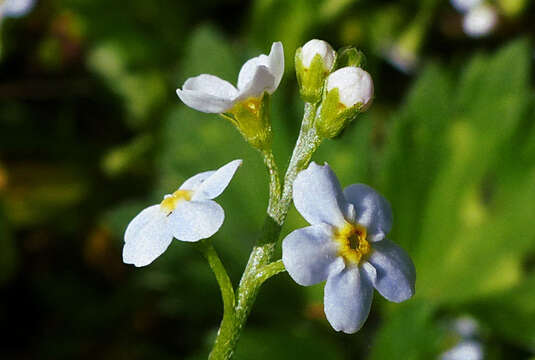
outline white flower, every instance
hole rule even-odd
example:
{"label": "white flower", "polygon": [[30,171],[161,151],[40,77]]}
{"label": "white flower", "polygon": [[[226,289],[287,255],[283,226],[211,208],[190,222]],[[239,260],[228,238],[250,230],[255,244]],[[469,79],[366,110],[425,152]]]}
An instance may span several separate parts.
{"label": "white flower", "polygon": [[33,7],[35,3],[35,0],[6,0],[0,4],[0,16],[13,17],[20,17],[28,13]]}
{"label": "white flower", "polygon": [[237,88],[228,82],[212,75],[204,74],[191,78],[186,81],[181,89],[177,89],[177,94],[182,101],[187,105],[199,111],[207,113],[223,113],[228,111],[237,103],[250,98],[259,98],[265,92],[272,94],[279,86],[284,70],[284,56],[282,44],[277,42],[272,45],[270,54],[267,56],[263,54],[247,61],[241,68],[238,78]]}
{"label": "white flower", "polygon": [[302,63],[305,68],[310,68],[312,61],[317,54],[319,54],[324,65],[326,70],[330,71],[334,65],[336,57],[336,53],[329,43],[322,40],[314,39],[307,42],[302,48],[301,55]]}
{"label": "white flower", "polygon": [[390,301],[399,302],[406,300],[414,294],[415,272],[414,265],[405,251],[391,241],[385,238],[391,227],[392,221],[391,209],[387,201],[370,187],[362,184],[353,184],[342,190],[336,177],[328,165],[320,166],[312,162],[309,167],[298,175],[294,183],[294,202],[297,210],[312,226],[293,231],[283,241],[282,247],[283,253],[282,260],[290,276],[300,285],[309,286],[326,280],[324,292],[324,309],[327,319],[335,330],[353,334],[360,329],[368,316],[373,296],[373,288]]}
{"label": "white flower", "polygon": [[125,232],[125,244],[123,250],[123,262],[129,264],[133,264],[138,267],[150,264],[166,250],[174,237],[181,241],[194,242],[210,237],[219,230],[224,220],[224,212],[220,205],[212,200],[221,194],[228,185],[237,169],[241,164],[243,160],[235,160],[214,171],[209,171],[198,174],[185,181],[177,191],[170,195],[166,195],[160,204],[149,206],[139,213],[129,224]]}
{"label": "white flower", "polygon": [[366,110],[371,104],[373,98],[374,90],[373,81],[369,73],[359,67],[345,67],[335,71],[328,76],[326,87],[328,93],[335,88],[338,88],[339,94],[339,99],[342,104],[348,108],[350,108],[359,103],[362,104],[361,112],[362,111]]}
{"label": "white flower", "polygon": [[450,2],[453,7],[460,12],[466,12],[472,9],[481,4],[482,0],[450,0]]}
{"label": "white flower", "polygon": [[491,6],[487,5],[481,5],[472,9],[464,16],[463,21],[463,29],[466,34],[471,37],[475,38],[484,36],[489,34],[495,27],[498,21],[498,17],[495,8]]}

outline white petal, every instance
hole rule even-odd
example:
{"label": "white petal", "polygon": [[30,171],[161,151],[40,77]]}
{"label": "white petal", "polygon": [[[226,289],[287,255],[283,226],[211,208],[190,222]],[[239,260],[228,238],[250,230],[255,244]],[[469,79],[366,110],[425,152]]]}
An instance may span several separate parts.
{"label": "white petal", "polygon": [[354,205],[357,216],[357,221],[361,224],[367,227],[368,233],[368,240],[373,241],[379,241],[383,239],[390,230],[392,225],[392,211],[390,205],[386,199],[372,188],[364,184],[354,184],[344,188],[344,195],[347,201]]}
{"label": "white petal", "polygon": [[311,224],[327,223],[335,227],[339,227],[343,226],[345,222],[343,214],[348,212],[348,205],[344,197],[339,183],[335,175],[327,164],[321,166],[312,161],[307,169],[300,172],[294,181],[293,190],[294,203],[297,209],[304,218]]}
{"label": "white petal", "polygon": [[221,113],[230,109],[233,105],[232,99],[237,96],[238,91],[232,84],[215,76],[206,74],[203,74],[196,77],[190,78],[185,82],[182,89],[177,89],[177,94],[182,101],[187,105],[199,111],[209,113]]}
{"label": "white petal", "polygon": [[220,205],[213,201],[209,200],[201,201],[186,201],[180,202],[173,212],[168,217],[169,226],[174,237],[183,241],[193,242],[210,237],[218,231],[224,220],[224,212]]}
{"label": "white petal", "polygon": [[281,42],[276,42],[272,44],[271,50],[269,56],[269,67],[271,72],[275,79],[274,84],[269,90],[268,88],[268,93],[272,94],[278,87],[281,81],[282,77],[284,73],[284,56],[283,47]]}
{"label": "white petal", "polygon": [[244,88],[240,87],[239,94],[233,101],[236,102],[252,97],[259,97],[274,86],[275,78],[266,66],[262,65],[256,67],[252,76],[250,80],[242,87]]}
{"label": "white petal", "polygon": [[364,111],[370,107],[373,99],[374,89],[373,80],[368,72],[358,67],[348,66],[337,70],[330,74],[327,79],[326,86],[327,91],[330,91],[335,88],[338,88],[340,102],[347,107],[351,107],[359,103],[363,104],[361,110]]}
{"label": "white petal", "polygon": [[123,250],[123,262],[129,264],[133,264],[138,267],[148,265],[163,253],[171,243],[173,237],[168,227],[167,222],[166,214],[160,209],[160,205],[154,205],[145,209],[136,216],[129,224],[125,233],[125,244]]}
{"label": "white petal", "polygon": [[327,225],[316,225],[296,230],[289,234],[282,242],[282,259],[286,269],[294,281],[301,285],[306,286],[312,285],[326,280],[330,273],[338,273],[345,267],[343,259],[337,256],[337,246],[332,240],[332,229]]}
{"label": "white petal", "polygon": [[302,63],[305,68],[309,68],[311,65],[313,59],[319,54],[324,65],[326,70],[330,71],[334,65],[336,57],[336,53],[330,44],[322,40],[312,39],[303,45],[301,55],[302,53]]}
{"label": "white petal", "polygon": [[324,310],[327,318],[332,327],[337,331],[342,331],[349,334],[357,332],[362,327],[368,316],[373,298],[373,287],[367,273],[360,267],[349,267],[337,274],[329,276],[324,291]]}
{"label": "white petal", "polygon": [[238,77],[237,87],[240,91],[244,89],[249,86],[253,79],[257,71],[258,67],[262,66],[265,67],[268,73],[271,74],[270,67],[270,61],[269,57],[264,54],[255,57],[250,59],[244,63],[240,70]]}
{"label": "white petal", "polygon": [[230,182],[239,166],[242,164],[242,160],[238,159],[230,162],[220,168],[198,185],[192,198],[192,200],[197,200],[212,199],[218,196],[223,192]]}
{"label": "white petal", "polygon": [[412,297],[415,291],[415,282],[416,274],[414,265],[407,253],[400,247],[388,239],[381,240],[372,244],[373,251],[367,261],[375,268],[376,274],[374,281],[374,286],[382,296],[391,301],[396,302],[402,302]]}
{"label": "white petal", "polygon": [[215,170],[211,170],[213,171],[208,171],[197,174],[189,178],[185,181],[182,184],[179,189],[182,190],[190,190],[194,191],[195,190],[209,177],[215,173]]}

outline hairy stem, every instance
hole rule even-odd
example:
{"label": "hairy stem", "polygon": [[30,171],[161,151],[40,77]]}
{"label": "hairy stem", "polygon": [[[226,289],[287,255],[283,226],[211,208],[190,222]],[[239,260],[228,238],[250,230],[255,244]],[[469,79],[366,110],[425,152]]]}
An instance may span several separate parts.
{"label": "hairy stem", "polygon": [[[208,359],[226,360],[231,358],[242,330],[250,313],[261,286],[267,279],[285,270],[282,260],[273,261],[274,256],[281,229],[286,217],[292,199],[293,183],[298,173],[308,166],[312,156],[322,141],[316,133],[314,125],[317,109],[317,105],[307,103],[301,128],[285,177],[284,186],[281,195],[281,188],[278,171],[274,157],[271,151],[262,151],[263,158],[269,175],[269,203],[266,218],[259,238],[253,248],[236,293],[235,305],[229,316],[226,309],[213,349]],[[225,319],[229,319],[226,323]]]}
{"label": "hairy stem", "polygon": [[269,200],[267,212],[270,217],[276,222],[280,225],[282,225],[282,220],[278,210],[278,203],[280,199],[281,195],[281,186],[279,176],[278,168],[275,161],[274,155],[271,150],[263,150],[262,153],[265,164],[268,172],[269,178]]}
{"label": "hairy stem", "polygon": [[283,214],[283,222],[287,214],[292,198],[294,180],[299,172],[308,166],[312,156],[319,146],[321,142],[321,138],[317,134],[313,124],[316,116],[317,106],[306,102],[305,107],[305,111],[299,135],[290,160],[288,168],[285,175],[284,184],[281,200],[279,204],[279,211]]}

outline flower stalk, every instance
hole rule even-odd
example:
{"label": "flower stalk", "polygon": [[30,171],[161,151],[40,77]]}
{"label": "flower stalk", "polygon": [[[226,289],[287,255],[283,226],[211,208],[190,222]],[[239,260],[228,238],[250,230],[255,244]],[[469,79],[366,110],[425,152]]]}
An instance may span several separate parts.
{"label": "flower stalk", "polygon": [[273,261],[281,229],[286,217],[292,198],[292,185],[298,173],[308,166],[313,154],[319,146],[321,141],[314,128],[314,123],[317,111],[317,105],[306,102],[304,116],[300,131],[285,177],[284,186],[281,195],[281,188],[277,166],[272,152],[264,150],[262,153],[269,176],[269,201],[266,219],[259,237],[252,251],[236,292],[235,307],[231,310],[226,310],[211,353],[209,359],[225,360],[231,358],[240,336],[262,284],[271,277],[285,270],[282,260]]}

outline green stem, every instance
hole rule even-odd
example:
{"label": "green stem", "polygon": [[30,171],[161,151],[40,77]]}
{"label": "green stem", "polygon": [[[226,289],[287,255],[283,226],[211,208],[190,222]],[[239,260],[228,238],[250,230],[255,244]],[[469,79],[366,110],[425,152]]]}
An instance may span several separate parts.
{"label": "green stem", "polygon": [[221,291],[224,310],[225,314],[234,312],[235,296],[233,286],[226,270],[210,240],[206,239],[198,242],[197,245],[199,249],[208,262],[210,267],[214,274]]}
{"label": "green stem", "polygon": [[281,193],[281,188],[278,170],[273,153],[270,148],[269,150],[263,150],[262,153],[265,165],[268,171],[269,179],[269,200],[267,212],[270,217],[275,220],[278,224],[282,225],[282,220],[280,215],[278,211],[278,207],[277,205],[280,199]]}
{"label": "green stem", "polygon": [[233,287],[227,272],[210,240],[206,239],[197,243],[198,248],[208,262],[215,276],[221,292],[224,312],[217,338],[214,345],[214,351],[210,354],[209,359],[224,359],[215,349],[225,349],[229,348],[229,342],[227,338],[219,336],[220,333],[226,333],[231,332],[235,322],[235,295]]}
{"label": "green stem", "polygon": [[288,169],[285,175],[283,192],[279,206],[279,211],[284,214],[283,221],[284,221],[292,199],[293,191],[293,184],[296,177],[299,172],[307,167],[314,153],[321,143],[321,139],[317,134],[313,124],[316,116],[317,106],[313,104],[307,103],[305,105],[305,111],[299,135],[289,163]]}
{"label": "green stem", "polygon": [[[271,151],[262,151],[264,162],[268,170],[270,180],[269,185],[270,192],[267,214],[260,237],[253,248],[236,293],[236,302],[231,315],[227,315],[226,309],[213,349],[208,359],[226,360],[231,358],[239,338],[262,284],[272,276],[284,271],[282,260],[273,261],[274,256],[281,229],[286,217],[292,199],[293,183],[298,173],[308,166],[312,156],[322,141],[317,134],[313,125],[316,115],[317,105],[306,103],[305,112],[299,136],[286,173],[282,195],[278,172],[274,157]],[[225,319],[229,319],[226,323]]]}

